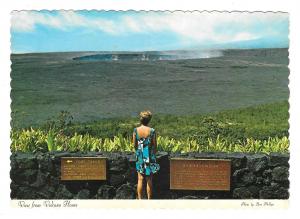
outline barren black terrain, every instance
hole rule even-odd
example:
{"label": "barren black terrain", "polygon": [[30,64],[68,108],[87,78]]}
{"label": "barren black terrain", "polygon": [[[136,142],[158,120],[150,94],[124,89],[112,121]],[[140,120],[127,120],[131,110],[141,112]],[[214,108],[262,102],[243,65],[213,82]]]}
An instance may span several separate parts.
{"label": "barren black terrain", "polygon": [[289,95],[288,84],[288,49],[258,49],[256,50],[229,50],[221,51],[222,56],[210,58],[196,58],[168,60],[161,60],[133,59],[127,58],[123,60],[92,60],[77,57],[86,57],[99,54],[95,52],[51,53],[21,54],[11,54],[12,63],[11,82],[12,113],[13,126],[21,127],[43,123],[48,118],[58,114],[62,110],[69,111],[77,121],[84,122],[98,120],[104,118],[136,116],[139,111],[147,108],[158,114],[188,115],[214,112],[287,100]]}

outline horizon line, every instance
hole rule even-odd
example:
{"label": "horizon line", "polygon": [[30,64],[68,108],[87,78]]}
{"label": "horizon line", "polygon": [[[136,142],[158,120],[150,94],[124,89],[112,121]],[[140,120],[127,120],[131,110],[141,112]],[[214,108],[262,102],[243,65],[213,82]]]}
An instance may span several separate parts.
{"label": "horizon line", "polygon": [[270,49],[289,49],[289,45],[288,47],[271,47],[251,48],[221,48],[201,49],[185,49],[165,50],[93,50],[95,51],[90,50],[70,51],[54,51],[34,52],[12,52],[9,54],[14,55],[31,54],[35,54],[54,53],[79,53],[88,52],[92,53],[99,52],[118,52],[116,53],[124,52],[136,53],[147,52],[162,52],[181,51],[211,51],[230,50],[251,50]]}

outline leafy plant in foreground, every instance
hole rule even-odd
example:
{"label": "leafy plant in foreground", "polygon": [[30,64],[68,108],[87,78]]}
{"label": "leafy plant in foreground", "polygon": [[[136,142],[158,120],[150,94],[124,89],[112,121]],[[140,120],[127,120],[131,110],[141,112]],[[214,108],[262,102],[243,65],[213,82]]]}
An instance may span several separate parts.
{"label": "leafy plant in foreground", "polygon": [[[31,130],[12,131],[11,134],[12,141],[11,148],[12,151],[26,151],[31,152],[48,150],[49,151],[130,151],[135,151],[130,138],[120,136],[115,136],[112,138],[100,138],[94,137],[88,134],[82,135],[76,133],[72,136],[67,136],[60,133],[57,133],[53,130],[45,131],[30,129]],[[177,140],[173,138],[158,136],[157,140],[158,144],[158,151],[179,152],[196,152],[209,151],[232,152],[262,152],[266,153],[273,152],[288,152],[289,144],[289,139],[285,136],[281,138],[277,137],[274,138],[270,137],[266,140],[262,140],[251,138],[247,138],[245,141],[233,142],[219,135],[215,138],[207,138],[207,144],[200,144],[194,139],[189,138]]]}

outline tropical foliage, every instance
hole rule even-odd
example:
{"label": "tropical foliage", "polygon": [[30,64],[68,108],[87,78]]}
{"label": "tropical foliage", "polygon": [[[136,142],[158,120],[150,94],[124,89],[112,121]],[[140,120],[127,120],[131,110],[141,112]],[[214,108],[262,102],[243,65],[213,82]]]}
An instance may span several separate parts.
{"label": "tropical foliage", "polygon": [[[130,138],[126,138],[121,136],[114,136],[114,138],[97,138],[88,134],[84,135],[80,135],[76,133],[72,136],[67,136],[59,134],[55,135],[53,130],[51,130],[47,133],[40,130],[30,129],[32,130],[24,130],[16,132],[12,132],[12,142],[11,147],[12,151],[54,151],[58,150],[75,151],[133,151],[134,149]],[[189,139],[177,140],[173,138],[158,136],[157,143],[158,141],[158,150],[162,151],[177,152],[189,152],[193,151],[197,152],[206,151],[235,152],[288,152],[289,141],[287,137],[277,138],[279,137],[271,138],[271,137],[266,140],[256,140],[252,138],[248,138],[245,142],[232,143],[225,139],[221,139],[219,135],[215,140],[210,138],[208,140],[208,144],[202,145],[198,143],[196,139]]]}

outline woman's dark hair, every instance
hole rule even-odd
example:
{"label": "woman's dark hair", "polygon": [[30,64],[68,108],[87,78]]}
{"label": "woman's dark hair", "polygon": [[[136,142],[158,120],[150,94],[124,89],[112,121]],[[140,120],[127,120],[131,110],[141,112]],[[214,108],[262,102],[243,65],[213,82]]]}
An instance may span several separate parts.
{"label": "woman's dark hair", "polygon": [[152,117],[152,113],[148,110],[144,111],[143,110],[140,114],[140,120],[141,124],[145,125],[149,125],[148,124],[150,121]]}

